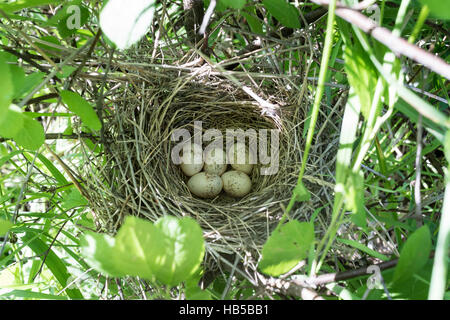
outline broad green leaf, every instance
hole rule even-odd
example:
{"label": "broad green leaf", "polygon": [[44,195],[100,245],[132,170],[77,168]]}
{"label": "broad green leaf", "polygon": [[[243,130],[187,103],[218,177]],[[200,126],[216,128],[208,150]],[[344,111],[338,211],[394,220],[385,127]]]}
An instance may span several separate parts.
{"label": "broad green leaf", "polygon": [[314,227],[312,223],[302,222],[293,220],[274,230],[263,247],[262,252],[262,259],[259,263],[258,267],[262,272],[272,276],[278,276],[289,271],[294,267],[302,260],[306,258],[311,245],[314,240]]}
{"label": "broad green leaf", "polygon": [[88,203],[87,199],[82,195],[81,194],[77,188],[73,187],[68,195],[63,198],[62,207],[67,210],[77,207],[84,206],[86,206]]}
{"label": "broad green leaf", "polygon": [[10,67],[7,63],[7,59],[3,56],[0,56],[0,89],[1,87],[0,94],[0,122],[4,114],[12,102],[12,98],[14,90],[11,72],[10,71]]}
{"label": "broad green leaf", "polygon": [[300,180],[296,186],[293,191],[293,193],[295,196],[296,201],[300,202],[307,201],[311,198],[311,195],[307,188],[305,187],[301,181]]}
{"label": "broad green leaf", "polygon": [[246,3],[248,1],[246,0],[220,0],[226,7],[236,9],[242,9]]}
{"label": "broad green leaf", "polygon": [[18,0],[14,1],[10,1],[7,3],[0,3],[0,9],[8,13],[10,13],[21,10],[25,8],[41,6],[51,4],[57,4],[61,1],[59,0]]}
{"label": "broad green leaf", "polygon": [[166,246],[166,240],[162,232],[155,227],[150,221],[139,219],[131,216],[127,216],[116,237],[116,242],[115,249],[118,254],[114,256],[114,261],[119,269],[129,275],[139,276],[153,281],[156,279],[155,270],[158,261],[163,261],[167,259],[166,257],[174,254]]}
{"label": "broad green leaf", "polygon": [[421,3],[428,6],[432,15],[439,19],[450,20],[450,3],[446,0],[420,0]]}
{"label": "broad green leaf", "polygon": [[6,138],[12,138],[18,135],[22,129],[24,125],[24,117],[21,109],[17,106],[12,104],[7,108],[2,111],[0,110],[0,135]]}
{"label": "broad green leaf", "polygon": [[60,92],[61,100],[68,106],[69,110],[73,112],[80,117],[84,124],[93,130],[97,131],[101,129],[101,123],[96,113],[91,105],[78,94],[74,92],[64,90]]}
{"label": "broad green leaf", "polygon": [[100,13],[100,26],[105,35],[120,49],[127,49],[141,39],[146,34],[153,19],[155,8],[155,4],[156,0],[143,0],[139,1],[117,0],[109,0],[105,5]]}
{"label": "broad green leaf", "polygon": [[187,217],[180,219],[170,216],[165,216],[155,223],[156,228],[160,229],[167,238],[168,251],[173,252],[173,256],[167,254],[168,257],[166,261],[162,260],[158,267],[156,274],[159,280],[165,283],[175,285],[185,279],[193,276],[198,269],[200,264],[203,259],[204,251],[204,241],[202,231],[197,222],[191,218]]}
{"label": "broad green leaf", "polygon": [[[68,279],[70,275],[67,271],[66,265],[64,263],[54,252],[47,244],[34,234],[30,233],[26,233],[22,238],[23,242],[38,256],[39,256],[41,260],[45,260],[45,264],[49,269],[55,277],[62,287],[65,287]],[[83,299],[81,292],[77,289],[67,289],[65,291],[70,298],[75,299]]]}
{"label": "broad green leaf", "polygon": [[299,14],[296,8],[285,0],[263,0],[263,4],[270,14],[276,18],[282,24],[287,27],[294,28],[299,28],[301,27]]}
{"label": "broad green leaf", "polygon": [[14,86],[14,90],[13,99],[18,99],[35,87],[42,81],[45,76],[45,74],[41,72],[35,72],[27,76],[22,68],[16,65],[11,65],[10,68],[13,82]]}
{"label": "broad green leaf", "polygon": [[369,117],[369,113],[371,108],[372,100],[377,82],[377,74],[372,64],[360,44],[357,41],[353,46],[346,45],[344,50],[345,68],[348,78],[349,83],[354,89],[359,98],[360,104],[361,112],[366,119]]}
{"label": "broad green leaf", "polygon": [[241,13],[244,18],[246,19],[248,24],[249,24],[251,31],[258,34],[263,34],[263,29],[261,21],[256,17],[255,11],[255,7],[253,5],[252,7],[248,7]]}
{"label": "broad green leaf", "polygon": [[7,220],[1,219],[0,220],[0,236],[1,236],[5,235],[8,231],[13,225],[13,223]]}
{"label": "broad green leaf", "polygon": [[86,7],[82,5],[77,5],[73,3],[67,3],[62,10],[66,13],[59,21],[57,27],[59,33],[62,38],[68,37],[76,33],[78,29],[79,29],[88,21],[90,13]]}
{"label": "broad green leaf", "polygon": [[154,224],[146,220],[128,216],[119,230],[115,238],[91,233],[86,234],[81,241],[82,253],[86,258],[89,264],[97,270],[113,276],[129,275],[142,277],[153,281],[157,280],[165,284],[173,286],[193,276],[199,268],[204,255],[205,248],[202,231],[197,222],[187,217],[180,219],[170,216],[162,217]]}
{"label": "broad green leaf", "polygon": [[21,146],[26,149],[32,150],[36,150],[44,143],[45,139],[45,134],[44,130],[42,126],[38,121],[31,118],[26,115],[22,114],[23,126],[21,130],[13,136],[14,140]]}
{"label": "broad green leaf", "polygon": [[393,281],[396,283],[400,283],[411,278],[415,274],[422,269],[429,259],[432,244],[431,241],[431,235],[427,226],[423,226],[418,229],[408,237],[400,253],[400,257],[394,273]]}
{"label": "broad green leaf", "polygon": [[[119,268],[115,262],[115,257],[121,254],[115,250],[115,239],[107,235],[87,231],[81,238],[80,242],[81,254],[89,265],[98,271],[115,277],[120,277],[126,274]],[[128,257],[123,257],[124,259]]]}

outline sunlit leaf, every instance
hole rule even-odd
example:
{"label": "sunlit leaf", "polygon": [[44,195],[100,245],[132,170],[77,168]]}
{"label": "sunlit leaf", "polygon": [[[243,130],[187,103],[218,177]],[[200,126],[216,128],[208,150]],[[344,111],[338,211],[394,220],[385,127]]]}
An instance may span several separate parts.
{"label": "sunlit leaf", "polygon": [[13,223],[7,220],[5,220],[0,218],[0,236],[5,235],[8,231],[13,225]]}
{"label": "sunlit leaf", "polygon": [[6,138],[12,138],[16,136],[22,129],[24,124],[24,118],[22,114],[22,110],[17,106],[12,104],[7,108],[0,111],[0,135]]}
{"label": "sunlit leaf", "polygon": [[22,114],[23,122],[23,126],[21,130],[13,136],[14,139],[18,144],[26,149],[32,150],[36,150],[44,143],[45,139],[45,134],[44,129],[40,123],[36,120],[32,119],[32,118]]}
{"label": "sunlit leaf", "polygon": [[101,129],[101,123],[96,113],[91,105],[77,93],[65,90],[62,90],[60,93],[62,100],[67,106],[69,110],[73,112],[79,116],[85,125],[92,129],[97,131]]}
{"label": "sunlit leaf", "polygon": [[421,3],[428,6],[432,15],[439,19],[450,20],[450,3],[446,0],[420,0]]}
{"label": "sunlit leaf", "polygon": [[113,276],[128,275],[139,276],[154,281],[156,280],[168,285],[176,285],[194,275],[197,271],[203,258],[205,249],[202,231],[197,222],[190,218],[177,219],[171,216],[165,216],[161,218],[154,224],[149,221],[128,216],[114,239],[105,235],[88,233],[82,237],[81,245],[83,254],[90,265],[100,271]]}
{"label": "sunlit leaf", "polygon": [[118,0],[109,0],[100,13],[100,27],[107,37],[120,49],[126,49],[137,42],[146,34],[153,19],[155,8],[155,4],[156,0],[142,0],[138,1]]}
{"label": "sunlit leaf", "polygon": [[293,220],[278,228],[272,233],[262,249],[262,259],[259,264],[258,267],[262,272],[272,276],[278,276],[289,271],[294,267],[302,260],[307,257],[310,247],[314,240],[314,225],[310,223]]}

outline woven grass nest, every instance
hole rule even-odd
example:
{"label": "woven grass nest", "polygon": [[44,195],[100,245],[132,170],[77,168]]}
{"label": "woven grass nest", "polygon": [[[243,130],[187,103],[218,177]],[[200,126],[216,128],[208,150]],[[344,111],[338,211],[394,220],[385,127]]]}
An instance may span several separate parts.
{"label": "woven grass nest", "polygon": [[[296,184],[304,145],[302,138],[303,133],[304,109],[297,106],[289,105],[290,100],[299,96],[274,96],[280,89],[273,86],[273,81],[264,91],[259,88],[258,94],[261,100],[266,98],[272,101],[271,108],[252,99],[245,90],[220,76],[183,74],[171,71],[160,77],[150,77],[143,79],[114,96],[109,97],[110,102],[109,114],[104,118],[105,162],[99,163],[94,159],[90,159],[89,173],[86,180],[92,206],[101,222],[103,231],[114,235],[126,215],[133,215],[155,221],[163,215],[189,216],[198,221],[204,232],[207,252],[204,268],[213,268],[218,255],[236,253],[256,263],[263,245],[281,216]],[[273,129],[279,132],[279,171],[272,175],[261,175],[257,165],[251,175],[252,191],[242,198],[231,198],[222,193],[214,199],[202,199],[192,195],[187,186],[188,177],[170,159],[171,150],[177,142],[170,140],[173,131],[184,127],[193,133],[194,121],[202,121],[202,131],[213,128],[223,132],[227,129]],[[305,220],[320,204],[314,204],[323,200],[321,193],[331,191],[330,184],[322,180],[317,167],[307,169],[306,181],[311,183],[307,186],[314,194],[310,202],[303,203],[292,213],[291,217]],[[322,162],[327,158],[322,154],[315,158],[320,160],[324,169],[329,170],[331,164]],[[324,147],[330,147],[328,143],[313,148],[313,154]],[[317,172],[308,176],[311,169]]]}

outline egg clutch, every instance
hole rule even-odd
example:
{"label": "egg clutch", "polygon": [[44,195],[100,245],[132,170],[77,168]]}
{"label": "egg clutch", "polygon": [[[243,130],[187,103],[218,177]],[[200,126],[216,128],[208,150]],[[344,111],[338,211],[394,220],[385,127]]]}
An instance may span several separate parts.
{"label": "egg clutch", "polygon": [[[244,143],[238,142],[232,145],[226,153],[221,147],[213,146],[208,146],[204,151],[200,145],[194,143],[184,145],[182,153],[180,167],[183,172],[186,176],[190,177],[187,183],[189,190],[195,195],[202,198],[213,198],[219,195],[223,189],[229,195],[233,197],[242,197],[246,195],[251,191],[252,183],[249,176],[252,171],[255,158]],[[231,166],[231,170],[227,171],[229,163]]]}

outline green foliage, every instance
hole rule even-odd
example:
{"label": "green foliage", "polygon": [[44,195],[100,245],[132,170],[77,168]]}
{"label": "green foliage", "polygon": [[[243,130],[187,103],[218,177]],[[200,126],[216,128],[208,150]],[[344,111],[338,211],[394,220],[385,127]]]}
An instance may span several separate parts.
{"label": "green foliage", "polygon": [[282,24],[287,27],[294,28],[300,28],[301,24],[300,23],[300,17],[298,12],[296,8],[285,0],[263,0],[263,4],[270,14],[278,20]]}
{"label": "green foliage", "polygon": [[353,212],[351,219],[354,224],[361,228],[366,229],[367,224],[366,219],[366,215],[364,207],[364,178],[363,173],[360,171],[357,173],[350,172],[347,182],[347,186],[345,190],[346,209]]}
{"label": "green foliage", "polygon": [[5,235],[8,231],[13,225],[10,221],[6,220],[0,218],[0,236]]}
{"label": "green foliage", "polygon": [[227,7],[228,8],[238,9],[242,9],[246,3],[248,1],[246,0],[221,0],[221,5],[223,5]]}
{"label": "green foliage", "polygon": [[74,92],[64,90],[60,92],[61,100],[67,105],[68,109],[78,115],[86,126],[87,126],[91,129],[96,131],[100,130],[102,126],[100,121],[92,106],[84,99],[78,94]]}
{"label": "green foliage", "polygon": [[10,13],[21,10],[25,8],[41,6],[49,4],[56,4],[60,2],[59,0],[15,0],[11,1],[8,1],[8,3],[0,3],[0,9],[8,13]]}
{"label": "green foliage", "polygon": [[76,1],[72,1],[63,5],[61,9],[58,12],[53,18],[58,17],[52,21],[56,21],[56,23],[59,34],[62,38],[66,38],[76,33],[79,28],[84,25],[88,21],[90,14],[89,10],[81,4],[81,0]]}
{"label": "green foliage", "polygon": [[[61,286],[65,288],[67,284],[67,281],[70,275],[67,270],[66,266],[62,260],[49,248],[47,244],[43,241],[36,235],[30,232],[25,234],[22,239],[35,254],[38,255],[45,264],[51,271]],[[78,289],[66,289],[67,295],[72,299],[82,299],[83,297]]]}
{"label": "green foliage", "polygon": [[440,0],[420,0],[421,3],[428,6],[433,16],[440,19],[450,20],[450,5],[444,1]]}
{"label": "green foliage", "polygon": [[[274,40],[266,35],[281,31],[282,26],[300,28],[299,10],[306,13],[318,7],[314,4],[281,0],[220,0],[210,21],[209,44],[211,64],[222,63],[242,51],[261,34],[264,44],[257,54],[248,53],[241,67],[245,74],[264,85],[273,80],[267,64],[286,73],[277,80],[286,81],[286,91],[298,91],[299,97],[315,93],[314,107],[299,99],[295,110],[305,109],[308,119],[299,124],[308,133],[301,171],[282,220],[263,247],[258,271],[275,277],[288,273],[306,258],[309,264],[295,272],[297,276],[312,276],[350,270],[353,261],[345,261],[348,254],[388,261],[400,253],[397,266],[381,273],[392,299],[449,299],[448,257],[450,205],[450,122],[447,111],[449,98],[446,80],[412,59],[403,59],[356,27],[338,17],[335,24],[332,4],[325,31],[324,18],[295,33],[305,39],[305,50],[278,50],[277,44],[291,43],[294,49],[299,37]],[[79,85],[90,72],[105,74],[107,57],[113,52],[113,64],[124,55],[107,47],[128,49],[142,39],[149,42],[131,54],[147,55],[153,65],[174,63],[164,55],[173,41],[187,50],[180,2],[133,1],[115,0],[104,1],[101,11],[96,2],[77,0],[65,1],[17,0],[0,3],[0,7],[12,20],[0,25],[0,179],[0,237],[10,230],[0,258],[0,299],[81,299],[90,295],[96,300],[100,291],[108,298],[123,294],[128,298],[136,298],[142,281],[128,275],[150,280],[151,291],[142,286],[148,298],[171,298],[171,291],[183,294],[186,299],[243,299],[255,296],[253,284],[238,272],[223,271],[205,291],[198,286],[205,249],[202,231],[194,219],[166,216],[154,223],[128,216],[115,237],[85,230],[98,230],[89,202],[65,175],[59,163],[45,150],[35,153],[45,140],[43,127],[35,118],[43,119],[49,132],[67,135],[86,134],[93,137],[66,141],[63,152],[56,144],[50,146],[67,165],[82,168],[85,153],[102,163],[104,148],[97,136],[102,125],[89,97],[97,94],[97,78],[87,80],[94,85],[83,92]],[[382,26],[401,37],[448,60],[448,42],[443,30],[448,29],[448,21],[425,22],[427,17],[450,20],[450,7],[440,0],[393,1],[389,4],[378,0]],[[335,185],[319,208],[312,206],[317,195],[303,181],[303,174],[314,175],[318,159],[308,159],[309,148],[314,144],[316,124],[322,125],[319,134],[334,134],[339,142],[335,172],[315,178]],[[332,293],[326,299],[387,299],[382,285],[370,291],[366,282],[367,275],[319,287],[319,293]],[[419,228],[411,216],[416,208],[413,180],[419,170],[415,162],[419,149],[416,139],[419,126],[424,127],[423,140],[420,191],[424,226]],[[65,288],[75,276],[71,270],[77,271],[95,282],[92,288]],[[73,4],[80,8],[80,28],[68,28],[75,17],[68,10]],[[88,50],[77,53],[86,41],[92,41],[99,25],[103,32]],[[158,42],[148,31],[152,22],[159,31]],[[55,110],[60,104],[57,92],[71,113]],[[18,45],[24,33],[33,40],[33,44]],[[75,113],[84,123],[81,128],[69,120]],[[14,225],[9,221],[17,207],[20,211]],[[90,177],[78,176],[72,172],[81,185]],[[380,239],[386,252],[382,252],[374,241]],[[112,88],[108,81],[102,84],[105,93]],[[424,92],[414,92],[404,84],[412,85]],[[119,68],[114,68],[113,77],[121,77]],[[52,9],[32,8],[47,5],[52,3]],[[337,99],[347,92],[346,102]],[[321,236],[315,241],[314,229]],[[350,6],[358,1],[344,1]],[[42,97],[39,103],[29,101]],[[318,85],[310,81],[318,77]],[[281,299],[274,293],[270,298]],[[28,95],[39,86],[33,96]],[[308,52],[310,43],[314,52]],[[296,220],[309,219],[309,223]]]}
{"label": "green foliage", "polygon": [[36,150],[44,143],[45,139],[45,134],[42,125],[38,122],[27,115],[23,113],[22,118],[23,123],[20,132],[14,136],[15,141],[20,145],[26,149]]}
{"label": "green foliage", "polygon": [[125,6],[123,0],[109,0],[103,8],[100,14],[100,26],[107,37],[120,49],[127,49],[141,39],[147,31],[153,19],[154,13],[155,0],[150,0],[134,1],[128,2]]}
{"label": "green foliage", "polygon": [[397,283],[403,282],[411,278],[415,274],[422,269],[429,259],[432,245],[430,232],[427,226],[423,226],[410,235],[404,245],[400,253],[400,258],[395,270],[393,281]]}
{"label": "green foliage", "polygon": [[351,46],[346,44],[344,51],[345,63],[345,68],[348,78],[349,83],[354,90],[360,100],[361,112],[366,119],[369,118],[369,114],[371,107],[372,99],[378,76],[366,54],[363,50],[359,43],[356,43]]}
{"label": "green foliage", "polygon": [[129,216],[127,217],[115,238],[105,235],[101,235],[90,232],[86,233],[81,240],[82,253],[91,266],[104,273],[114,276],[133,275],[173,286],[191,278],[197,272],[204,255],[204,242],[202,232],[198,224],[192,219],[187,217],[180,219],[169,216],[162,217],[153,224],[148,221]]}
{"label": "green foliage", "polygon": [[262,251],[262,259],[259,263],[258,268],[263,272],[272,276],[278,276],[289,271],[294,267],[302,260],[307,257],[311,245],[314,241],[314,226],[312,223],[300,222],[294,220],[276,228],[265,244]]}
{"label": "green foliage", "polygon": [[307,201],[311,198],[311,194],[301,181],[299,181],[293,191],[293,195],[294,195],[296,201],[300,202]]}

